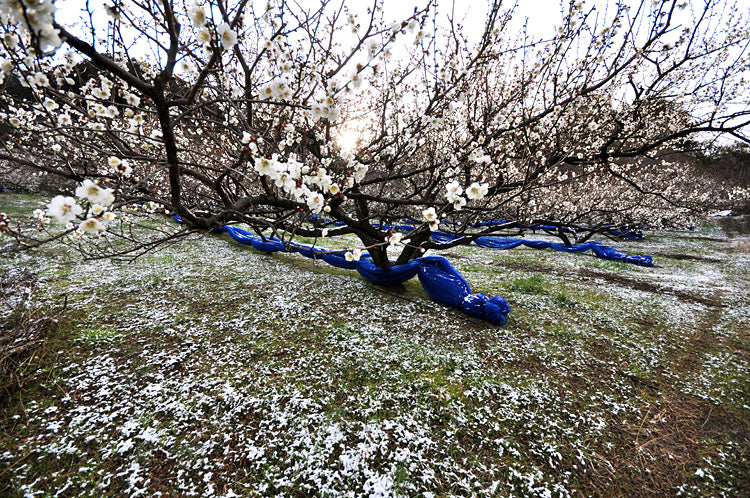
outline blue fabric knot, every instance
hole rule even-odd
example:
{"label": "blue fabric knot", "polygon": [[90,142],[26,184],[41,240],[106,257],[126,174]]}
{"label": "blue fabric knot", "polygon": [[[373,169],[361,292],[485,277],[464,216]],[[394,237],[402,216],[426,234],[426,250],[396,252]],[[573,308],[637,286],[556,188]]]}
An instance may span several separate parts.
{"label": "blue fabric knot", "polygon": [[491,322],[496,325],[503,325],[507,324],[507,316],[511,308],[505,299],[499,296],[495,296],[489,299],[484,293],[467,295],[463,300],[461,304],[461,309],[468,314]]}

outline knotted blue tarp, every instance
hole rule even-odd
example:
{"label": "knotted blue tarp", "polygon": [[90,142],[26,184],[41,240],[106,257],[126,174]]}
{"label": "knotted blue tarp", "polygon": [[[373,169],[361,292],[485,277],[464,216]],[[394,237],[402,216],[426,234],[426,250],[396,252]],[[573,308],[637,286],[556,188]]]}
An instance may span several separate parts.
{"label": "knotted blue tarp", "polygon": [[418,259],[419,265],[419,279],[428,295],[435,301],[444,305],[460,309],[470,315],[487,320],[494,324],[503,325],[507,323],[507,316],[510,310],[510,306],[504,298],[496,296],[490,298],[483,294],[472,294],[470,286],[463,276],[444,257],[432,256],[426,256]]}
{"label": "knotted blue tarp", "polygon": [[[529,240],[509,237],[489,236],[477,237],[473,242],[482,247],[501,249],[511,249],[521,245],[537,249],[552,249],[556,251],[572,253],[579,253],[591,250],[598,257],[605,260],[618,261],[644,266],[653,266],[653,261],[651,255],[628,255],[618,250],[595,241],[569,246],[559,243],[537,240]],[[462,238],[448,233],[435,231],[431,235],[432,239],[439,243],[446,243]],[[467,239],[466,244],[471,242]]]}
{"label": "knotted blue tarp", "polygon": [[[296,252],[313,259],[320,259],[336,267],[355,270],[368,281],[378,285],[390,286],[401,284],[417,275],[427,294],[435,301],[444,305],[459,309],[472,316],[486,320],[496,325],[506,325],[510,306],[505,299],[499,296],[489,297],[483,294],[472,294],[469,284],[459,272],[444,257],[432,256],[422,257],[401,265],[396,265],[386,269],[376,266],[369,255],[362,256],[359,261],[347,261],[343,251],[335,252],[292,242],[286,243],[276,238],[264,239],[254,234],[232,226],[222,226],[212,230],[212,233],[226,233],[234,240],[264,252]],[[181,222],[179,216],[173,216],[176,221]]]}

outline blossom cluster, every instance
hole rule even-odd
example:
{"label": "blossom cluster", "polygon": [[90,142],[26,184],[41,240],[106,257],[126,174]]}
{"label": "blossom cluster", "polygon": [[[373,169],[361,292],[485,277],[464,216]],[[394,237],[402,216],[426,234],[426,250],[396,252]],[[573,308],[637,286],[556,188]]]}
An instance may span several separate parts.
{"label": "blossom cluster", "polygon": [[467,203],[467,198],[470,200],[481,200],[488,194],[489,186],[487,183],[482,183],[474,182],[467,187],[465,193],[465,197],[461,194],[464,194],[464,188],[455,180],[446,184],[446,200],[453,205],[454,209],[458,211],[462,209]]}
{"label": "blossom cluster", "polygon": [[340,110],[336,107],[334,99],[329,96],[313,104],[311,112],[313,117],[316,119],[325,119],[332,123],[340,117]]}
{"label": "blossom cluster", "polygon": [[0,0],[0,13],[8,13],[16,22],[20,23],[28,29],[36,39],[40,48],[43,52],[52,51],[61,45],[61,41],[58,30],[54,28],[53,24],[54,14],[56,10],[53,0]]}
{"label": "blossom cluster", "polygon": [[259,88],[259,94],[262,99],[287,100],[291,99],[292,95],[290,80],[284,76],[275,78]]}
{"label": "blossom cluster", "polygon": [[439,224],[440,220],[438,215],[434,207],[430,207],[422,211],[422,218],[425,223],[427,223],[431,231],[435,231],[439,228]]}
{"label": "blossom cluster", "polygon": [[[209,45],[213,39],[209,19],[201,6],[196,0],[187,10],[187,14],[193,27],[197,30],[196,37],[197,41],[204,45]],[[228,23],[222,21],[216,28],[216,33],[218,40],[225,50],[231,50],[238,41],[238,35],[236,31],[232,29]]]}
{"label": "blossom cluster", "polygon": [[46,223],[50,219],[60,224],[71,226],[75,220],[85,214],[86,218],[81,221],[75,233],[79,235],[86,234],[97,235],[102,233],[106,228],[102,221],[107,222],[114,221],[117,217],[112,211],[106,210],[113,205],[115,198],[113,189],[102,187],[90,180],[86,179],[75,189],[75,196],[83,202],[84,206],[79,205],[75,198],[69,196],[57,195],[50,200],[46,212],[40,209],[35,210],[34,217]]}
{"label": "blossom cluster", "polygon": [[362,258],[363,253],[361,249],[356,248],[355,250],[345,252],[345,257],[346,261],[358,261]]}
{"label": "blossom cluster", "polygon": [[296,201],[307,205],[311,212],[316,213],[331,211],[325,199],[335,196],[342,196],[344,189],[352,188],[355,184],[363,179],[369,167],[352,160],[348,165],[349,174],[345,175],[341,181],[337,181],[325,166],[310,167],[300,162],[292,155],[284,162],[280,161],[276,154],[269,158],[261,156],[254,158],[254,169],[260,175],[272,181],[275,187],[292,198]]}
{"label": "blossom cluster", "polygon": [[108,165],[110,166],[113,173],[120,174],[124,176],[130,176],[132,172],[132,168],[129,163],[127,159],[122,159],[116,156],[110,156],[108,159]]}

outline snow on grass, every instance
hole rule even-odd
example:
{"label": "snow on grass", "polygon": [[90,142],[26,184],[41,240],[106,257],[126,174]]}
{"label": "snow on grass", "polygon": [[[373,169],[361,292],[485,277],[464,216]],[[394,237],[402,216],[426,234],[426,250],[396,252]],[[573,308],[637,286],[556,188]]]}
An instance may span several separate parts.
{"label": "snow on grass", "polygon": [[[350,273],[292,255],[264,255],[214,236],[201,236],[125,265],[107,261],[70,263],[47,256],[22,256],[3,265],[35,266],[44,284],[35,299],[52,304],[67,294],[68,319],[58,361],[33,395],[8,418],[1,458],[16,494],[153,496],[161,493],[198,496],[571,496],[591,481],[623,471],[649,474],[649,463],[627,461],[624,435],[640,425],[657,403],[650,384],[747,410],[748,358],[731,354],[731,343],[747,332],[747,274],[746,260],[729,264],[733,253],[725,252],[719,264],[703,261],[664,260],[659,268],[645,269],[588,257],[522,249],[511,251],[459,247],[449,257],[478,292],[506,295],[513,307],[508,326],[498,329],[431,302],[415,281],[385,293]],[[677,287],[681,283],[732,304],[727,308],[714,307],[583,274],[585,270]],[[684,490],[712,489],[713,483],[694,472],[710,473],[725,463],[717,457],[684,475]],[[706,334],[719,343],[694,354],[694,348]],[[560,269],[559,273],[534,272],[533,265]],[[669,242],[658,240],[652,246],[667,250]]]}

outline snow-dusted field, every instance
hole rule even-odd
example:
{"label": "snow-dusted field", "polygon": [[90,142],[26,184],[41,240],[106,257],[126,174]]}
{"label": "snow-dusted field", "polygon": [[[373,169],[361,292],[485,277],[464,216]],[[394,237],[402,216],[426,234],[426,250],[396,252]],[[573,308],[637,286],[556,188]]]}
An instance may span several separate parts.
{"label": "snow-dusted field", "polygon": [[[747,492],[750,442],[750,239],[707,226],[696,232],[652,233],[646,241],[613,245],[632,254],[655,254],[656,268],[645,268],[575,255],[521,248],[507,251],[464,246],[445,254],[479,293],[504,295],[513,307],[508,326],[497,328],[431,302],[415,279],[398,289],[378,289],[351,273],[288,254],[265,255],[215,236],[198,236],[128,264],[75,261],[54,250],[0,258],[1,273],[26,269],[39,280],[29,298],[30,306],[57,309],[68,299],[63,322],[47,346],[54,351],[32,384],[3,401],[0,422],[0,494],[54,496],[447,496],[692,495],[737,496]],[[17,199],[0,196],[0,210],[12,210]]]}

